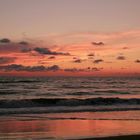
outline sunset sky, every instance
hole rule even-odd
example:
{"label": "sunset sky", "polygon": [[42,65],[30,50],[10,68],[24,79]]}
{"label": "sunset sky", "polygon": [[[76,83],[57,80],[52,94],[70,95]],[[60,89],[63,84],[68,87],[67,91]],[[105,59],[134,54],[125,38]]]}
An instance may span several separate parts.
{"label": "sunset sky", "polygon": [[0,75],[29,76],[113,76],[125,76],[129,75],[140,76],[140,4],[140,0],[0,0],[0,71]]}

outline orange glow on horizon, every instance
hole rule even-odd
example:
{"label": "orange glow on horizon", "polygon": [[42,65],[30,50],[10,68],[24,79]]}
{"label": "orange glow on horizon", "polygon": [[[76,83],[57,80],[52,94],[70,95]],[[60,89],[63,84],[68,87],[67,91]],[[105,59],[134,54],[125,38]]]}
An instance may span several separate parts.
{"label": "orange glow on horizon", "polygon": [[[14,64],[23,66],[23,70],[17,71],[13,72],[17,68],[12,68],[13,70],[7,72],[6,67],[4,72],[1,67],[0,71],[1,75],[19,75],[30,76],[28,75],[35,76],[37,75],[42,76],[99,76],[128,75],[140,75],[140,63],[139,52],[140,54],[139,46],[140,42],[139,40],[140,34],[140,30],[136,30],[134,31],[106,34],[100,33],[78,33],[57,36],[52,36],[52,40],[57,44],[49,44],[44,41],[43,44],[36,40],[36,41],[27,42],[27,45],[18,44],[19,41],[12,41],[9,43],[0,43],[0,66],[6,66]],[[53,71],[43,71],[37,70],[36,72],[32,72],[24,71],[24,67],[30,67],[30,69],[37,66],[50,67],[54,65],[57,65],[60,69],[54,72]],[[101,41],[101,45],[97,44]],[[65,69],[70,69],[66,72]],[[36,47],[40,45],[42,47]],[[92,39],[94,35],[94,40]],[[74,72],[69,72],[74,70]]]}

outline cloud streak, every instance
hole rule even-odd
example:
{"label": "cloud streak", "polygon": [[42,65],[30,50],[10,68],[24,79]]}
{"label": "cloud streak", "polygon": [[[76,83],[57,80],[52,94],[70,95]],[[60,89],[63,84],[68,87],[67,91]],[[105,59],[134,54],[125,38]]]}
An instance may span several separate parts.
{"label": "cloud streak", "polygon": [[93,63],[98,64],[104,61],[103,59],[97,59],[93,61]]}
{"label": "cloud streak", "polygon": [[117,60],[124,60],[127,59],[123,56],[119,56],[118,55]]}
{"label": "cloud streak", "polygon": [[97,46],[101,46],[106,45],[102,42],[93,42],[90,44]]}
{"label": "cloud streak", "polygon": [[30,72],[45,71],[58,71],[60,69],[58,65],[55,65],[46,67],[42,65],[40,66],[25,66],[16,64],[12,64],[10,65],[0,66],[0,70],[7,71],[25,71]]}
{"label": "cloud streak", "polygon": [[72,62],[76,63],[82,63],[82,60],[81,59],[77,59]]}
{"label": "cloud streak", "polygon": [[2,38],[4,39],[0,39],[0,43],[10,43],[11,42],[10,39],[6,38]]}
{"label": "cloud streak", "polygon": [[29,43],[25,41],[21,41],[20,43],[19,41],[19,44],[27,46],[28,44],[29,46]]}
{"label": "cloud streak", "polygon": [[33,49],[35,51],[39,53],[39,54],[46,55],[61,55],[70,56],[70,54],[68,53],[59,52],[51,51],[51,50],[47,48],[43,48],[37,47]]}
{"label": "cloud streak", "polygon": [[14,61],[18,58],[14,57],[9,57],[3,56],[5,57],[0,57],[0,64],[6,64],[16,62]]}
{"label": "cloud streak", "polygon": [[140,60],[138,59],[134,62],[139,63],[140,63]]}

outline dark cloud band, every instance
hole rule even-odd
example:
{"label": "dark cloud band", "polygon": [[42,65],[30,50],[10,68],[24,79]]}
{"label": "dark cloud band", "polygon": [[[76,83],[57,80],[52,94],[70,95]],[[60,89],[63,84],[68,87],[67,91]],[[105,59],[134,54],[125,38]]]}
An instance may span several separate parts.
{"label": "dark cloud band", "polygon": [[60,69],[58,65],[55,65],[46,67],[42,65],[40,66],[26,66],[15,64],[10,64],[12,65],[0,66],[0,70],[9,71],[26,71],[30,72],[45,71],[56,71]]}

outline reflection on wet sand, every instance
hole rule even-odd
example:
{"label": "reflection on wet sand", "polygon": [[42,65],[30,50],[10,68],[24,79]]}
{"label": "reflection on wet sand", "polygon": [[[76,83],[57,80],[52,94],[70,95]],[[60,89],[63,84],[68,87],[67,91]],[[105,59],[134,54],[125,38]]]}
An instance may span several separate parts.
{"label": "reflection on wet sand", "polygon": [[[6,138],[44,138],[71,138],[82,138],[95,137],[112,136],[116,135],[139,134],[140,132],[140,124],[138,120],[129,121],[127,120],[90,120],[70,119],[58,119],[54,120],[42,119],[23,119],[16,118],[12,119],[1,119],[0,124],[0,137],[1,139]],[[71,112],[70,117],[73,116]],[[46,116],[42,114],[42,117]],[[81,115],[80,112],[79,115]],[[64,113],[63,116],[65,116]],[[68,116],[68,114],[65,115]]]}

